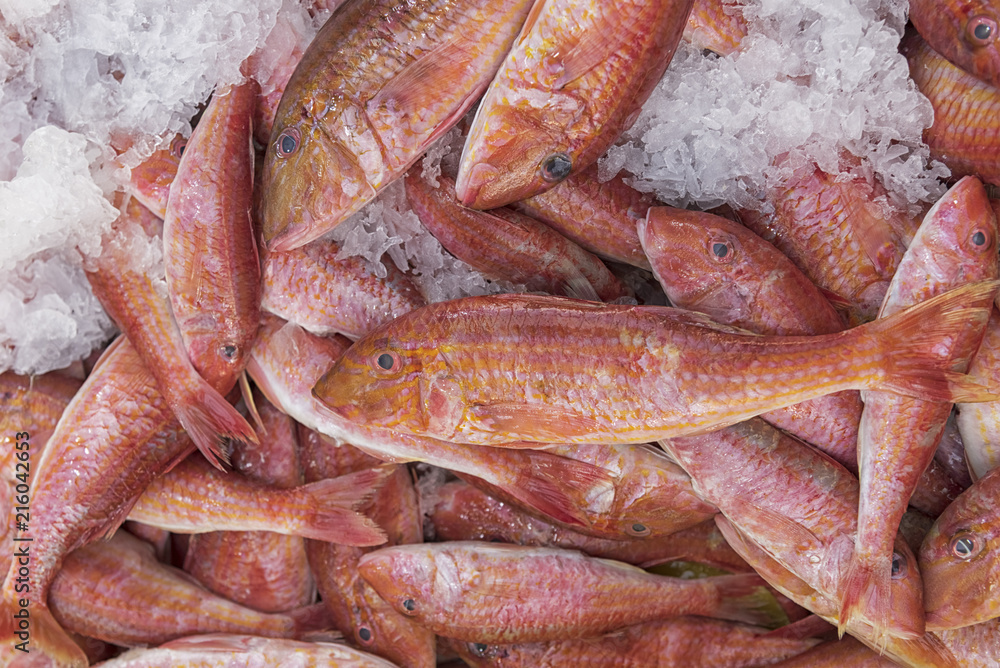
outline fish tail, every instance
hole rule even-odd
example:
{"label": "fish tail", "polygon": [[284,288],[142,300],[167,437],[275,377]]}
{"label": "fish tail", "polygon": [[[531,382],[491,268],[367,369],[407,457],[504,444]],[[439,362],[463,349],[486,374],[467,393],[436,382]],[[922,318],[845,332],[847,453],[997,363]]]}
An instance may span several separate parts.
{"label": "fish tail", "polygon": [[712,617],[774,629],[788,623],[788,617],[762,579],[755,573],[741,574],[708,578],[715,586],[719,596],[718,605],[711,615]]}
{"label": "fish tail", "polygon": [[[62,668],[87,668],[90,663],[84,651],[71,638],[55,619],[45,605],[31,605],[22,609],[16,601],[5,598],[0,603],[0,641],[13,647],[14,665],[53,665]],[[14,617],[24,613],[27,617]]]}
{"label": "fish tail", "polygon": [[574,460],[538,450],[517,451],[527,460],[512,483],[494,483],[520,502],[560,523],[572,526],[590,527],[590,520],[573,499],[580,491],[611,483],[609,474],[603,469],[588,463]]}
{"label": "fish tail", "polygon": [[221,470],[229,463],[229,453],[224,447],[228,438],[250,444],[258,444],[258,439],[253,429],[242,415],[223,397],[203,379],[199,378],[199,387],[193,392],[180,401],[173,402],[172,407],[178,419],[198,448],[210,463]]}
{"label": "fish tail", "polygon": [[964,331],[978,321],[985,323],[989,316],[994,294],[1000,285],[999,281],[983,281],[969,284],[927,300],[900,313],[877,320],[864,326],[880,340],[890,359],[880,378],[872,383],[872,389],[884,390],[924,400],[951,403],[970,403],[999,400],[1000,396],[995,390],[975,383],[969,376],[952,370],[960,359],[951,353],[953,346],[942,345],[961,336]]}
{"label": "fish tail", "polygon": [[843,579],[840,611],[838,617],[838,634],[842,638],[851,620],[862,619],[872,626],[872,638],[883,638],[888,632],[891,620],[891,584],[889,576],[889,564],[882,555],[854,551]]}
{"label": "fish tail", "polygon": [[385,533],[373,520],[354,510],[371,497],[396,468],[390,465],[360,471],[335,478],[325,479],[295,489],[302,507],[312,509],[299,515],[295,534],[305,538],[354,546],[372,546],[384,544],[388,538]]}

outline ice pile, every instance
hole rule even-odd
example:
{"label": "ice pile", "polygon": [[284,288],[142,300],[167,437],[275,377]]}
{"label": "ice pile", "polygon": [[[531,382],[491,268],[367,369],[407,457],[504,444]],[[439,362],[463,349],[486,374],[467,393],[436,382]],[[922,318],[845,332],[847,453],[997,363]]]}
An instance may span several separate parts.
{"label": "ice pile", "polygon": [[[763,189],[775,185],[803,163],[815,160],[824,171],[836,174],[842,149],[862,159],[862,174],[868,178],[878,175],[897,204],[909,206],[934,200],[944,192],[939,180],[949,172],[940,162],[928,169],[929,151],[920,138],[923,129],[932,123],[932,108],[910,80],[906,61],[897,51],[908,5],[905,0],[756,0],[742,6],[750,30],[741,50],[725,58],[707,56],[683,44],[634,126],[600,162],[602,180],[623,169],[635,175],[632,185],[675,205],[709,208],[725,202],[760,209]],[[789,154],[780,169],[771,165],[774,157]]]}

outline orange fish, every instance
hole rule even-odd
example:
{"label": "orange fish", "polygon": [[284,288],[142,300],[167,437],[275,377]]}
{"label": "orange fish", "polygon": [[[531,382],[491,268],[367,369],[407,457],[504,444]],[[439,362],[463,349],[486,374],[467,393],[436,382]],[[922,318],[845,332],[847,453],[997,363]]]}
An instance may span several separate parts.
{"label": "orange fish", "polygon": [[131,169],[130,184],[131,195],[160,219],[165,218],[170,187],[174,179],[188,140],[179,134],[171,139],[166,147],[158,149],[141,164]]}
{"label": "orange fish", "polygon": [[[894,537],[917,482],[932,459],[953,406],[949,403],[924,401],[891,393],[866,391],[861,394],[864,405],[858,436],[858,466],[861,487],[856,545],[844,583],[840,618],[841,629],[853,615],[862,614],[875,626],[876,634],[886,629],[895,611],[890,596]],[[997,245],[1000,231],[980,180],[965,176],[929,210],[891,282],[879,318],[885,318],[919,302],[971,281],[996,279],[998,275]],[[983,337],[986,324],[982,319],[970,319],[966,326],[938,344],[954,351],[953,371],[965,372]],[[993,305],[988,296],[981,304],[988,309]]]}
{"label": "orange fish", "polygon": [[355,343],[317,384],[313,393],[339,417],[370,426],[457,442],[496,445],[514,442],[637,443],[708,431],[771,410],[846,389],[878,388],[934,400],[989,399],[993,396],[950,368],[954,361],[938,344],[963,329],[967,320],[987,317],[980,300],[995,294],[996,282],[967,286],[888,319],[838,333],[812,337],[759,337],[714,323],[705,316],[669,307],[611,305],[538,295],[502,295],[466,298],[429,305],[383,325]]}
{"label": "orange fish", "polygon": [[[439,187],[434,187],[422,178],[419,170],[413,169],[405,178],[407,199],[423,225],[451,253],[488,277],[525,285],[526,291],[540,291],[596,301],[611,301],[629,295],[629,291],[599,259],[546,225],[525,215],[504,207],[485,212],[460,206],[454,195],[454,180],[444,175],[438,177]],[[483,244],[483,239],[490,239],[490,244]]]}
{"label": "orange fish", "polygon": [[541,193],[594,163],[632,123],[664,73],[679,42],[694,0],[666,0],[608,3],[589,0],[546,0],[536,3],[517,40],[483,98],[465,144],[456,181],[456,195],[463,205],[479,209],[494,208]]}
{"label": "orange fish", "polygon": [[528,13],[530,0],[493,3],[482,0],[419,0],[401,3],[396,0],[348,0],[333,14],[310,45],[285,88],[275,119],[263,164],[261,215],[264,242],[269,250],[291,250],[321,236],[375,197],[382,188],[405,173],[435,139],[456,124],[484,91]]}
{"label": "orange fish", "polygon": [[910,0],[909,17],[914,26],[930,47],[954,64],[986,83],[1000,89],[1000,4],[995,0]]}
{"label": "orange fish", "polygon": [[696,48],[709,50],[723,56],[738,51],[748,31],[747,23],[743,15],[741,4],[734,0],[695,0],[682,38]]}
{"label": "orange fish", "polygon": [[931,150],[931,156],[944,162],[951,170],[954,176],[977,175],[984,181],[1000,186],[1000,88],[984,83],[951,63],[935,51],[916,32],[906,36],[899,47],[908,60],[911,77],[922,94],[928,98],[934,110],[934,123],[924,131],[923,138]]}

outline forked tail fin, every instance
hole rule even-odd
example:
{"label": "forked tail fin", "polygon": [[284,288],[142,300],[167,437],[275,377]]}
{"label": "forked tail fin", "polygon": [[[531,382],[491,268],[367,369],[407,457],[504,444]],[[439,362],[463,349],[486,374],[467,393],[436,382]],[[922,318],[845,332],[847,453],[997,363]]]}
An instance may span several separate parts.
{"label": "forked tail fin", "polygon": [[952,370],[958,361],[942,343],[953,339],[973,322],[981,321],[984,325],[989,316],[995,292],[1000,285],[1000,281],[982,281],[969,284],[930,299],[899,313],[863,325],[867,333],[879,339],[887,352],[889,362],[881,378],[873,384],[871,389],[884,390],[929,401],[963,403],[994,401],[1000,399],[997,388],[986,388],[972,381],[970,377]]}
{"label": "forked tail fin", "polygon": [[377,490],[395,470],[394,466],[389,465],[360,471],[335,478],[321,480],[295,489],[295,493],[302,496],[304,504],[312,510],[300,518],[301,523],[295,533],[306,538],[345,545],[362,546],[373,546],[385,543],[387,534],[370,519],[355,510]]}

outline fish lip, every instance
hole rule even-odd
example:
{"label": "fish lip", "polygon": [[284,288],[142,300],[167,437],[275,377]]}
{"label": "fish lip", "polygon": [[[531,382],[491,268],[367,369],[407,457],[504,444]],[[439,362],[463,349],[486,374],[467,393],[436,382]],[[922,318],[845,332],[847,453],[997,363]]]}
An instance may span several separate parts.
{"label": "fish lip", "polygon": [[963,626],[970,625],[976,622],[967,622],[964,620],[949,620],[947,615],[941,614],[941,610],[925,611],[925,623],[926,631],[931,632],[935,632],[959,628]]}

